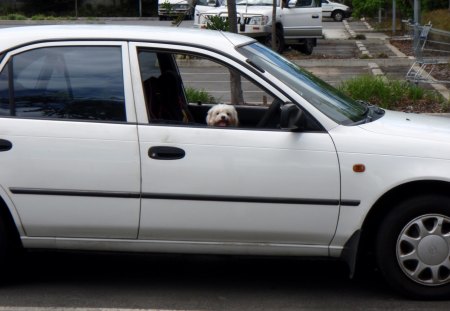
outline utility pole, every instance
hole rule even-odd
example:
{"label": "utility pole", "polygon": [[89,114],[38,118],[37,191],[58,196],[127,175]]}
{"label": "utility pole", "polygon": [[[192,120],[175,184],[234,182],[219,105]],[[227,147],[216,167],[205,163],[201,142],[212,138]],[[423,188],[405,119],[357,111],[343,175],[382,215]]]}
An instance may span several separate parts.
{"label": "utility pole", "polygon": [[420,0],[414,0],[414,23],[420,24],[420,11],[421,5]]}
{"label": "utility pole", "polygon": [[392,0],[392,34],[395,35],[396,31],[396,0]]}

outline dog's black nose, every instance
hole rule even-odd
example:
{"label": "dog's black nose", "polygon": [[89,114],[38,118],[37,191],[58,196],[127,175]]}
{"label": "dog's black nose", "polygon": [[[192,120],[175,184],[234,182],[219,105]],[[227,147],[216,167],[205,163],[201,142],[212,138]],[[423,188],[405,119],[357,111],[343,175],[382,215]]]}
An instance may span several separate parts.
{"label": "dog's black nose", "polygon": [[226,117],[225,116],[221,116],[221,120],[226,120]]}

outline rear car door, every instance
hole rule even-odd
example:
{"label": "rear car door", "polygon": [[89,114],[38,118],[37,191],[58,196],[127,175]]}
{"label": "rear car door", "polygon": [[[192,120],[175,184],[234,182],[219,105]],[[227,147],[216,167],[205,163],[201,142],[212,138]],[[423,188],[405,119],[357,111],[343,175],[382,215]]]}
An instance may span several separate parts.
{"label": "rear car door", "polygon": [[9,52],[0,64],[0,140],[10,143],[11,148],[0,153],[0,182],[2,189],[11,199],[21,220],[26,239],[50,237],[77,238],[136,238],[139,219],[140,197],[140,177],[138,145],[134,106],[129,75],[128,51],[126,43],[106,42],[62,42],[37,44]]}
{"label": "rear car door", "polygon": [[[239,108],[241,126],[237,128],[217,128],[206,126],[205,121],[207,104],[200,99],[193,100],[189,107],[193,118],[185,122],[182,112],[177,120],[162,120],[159,113],[161,109],[151,100],[147,102],[147,110],[138,111],[140,148],[142,160],[142,206],[139,239],[158,241],[168,247],[181,247],[193,242],[189,247],[213,245],[208,243],[227,243],[239,247],[237,243],[247,243],[251,245],[266,243],[289,245],[299,244],[323,246],[330,242],[335,231],[339,210],[339,198],[340,194],[338,160],[332,140],[326,132],[310,132],[294,133],[282,130],[257,128],[249,121],[266,105],[274,101],[276,90],[268,85],[269,91],[255,87],[254,83],[243,76],[242,85],[246,104]],[[182,46],[173,47],[178,53],[173,53],[165,45],[130,43],[133,77],[136,92],[137,106],[145,107],[144,99],[154,98],[140,87],[146,88],[148,80],[161,79],[164,70],[181,73],[182,85],[189,94],[203,91],[208,94],[206,101],[213,97],[225,103],[230,102],[230,70],[243,70],[249,78],[253,74],[219,54],[202,55],[203,51],[185,47],[189,55],[181,54]],[[327,255],[327,247],[316,247],[314,251]],[[171,67],[170,59],[177,61],[179,69]],[[173,94],[177,94],[178,87],[169,87]],[[175,106],[186,100],[178,97]]]}

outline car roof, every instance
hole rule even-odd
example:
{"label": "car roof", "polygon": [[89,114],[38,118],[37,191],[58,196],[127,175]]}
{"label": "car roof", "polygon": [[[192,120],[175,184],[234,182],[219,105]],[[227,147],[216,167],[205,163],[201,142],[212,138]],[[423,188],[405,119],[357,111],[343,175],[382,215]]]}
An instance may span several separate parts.
{"label": "car roof", "polygon": [[219,31],[175,27],[141,26],[107,25],[48,25],[46,26],[25,26],[0,29],[0,52],[16,47],[36,42],[49,41],[72,40],[107,40],[146,41],[170,43],[193,44],[211,48],[215,48],[220,47],[221,51],[228,46],[233,49],[234,46],[246,44],[255,40],[241,35]]}

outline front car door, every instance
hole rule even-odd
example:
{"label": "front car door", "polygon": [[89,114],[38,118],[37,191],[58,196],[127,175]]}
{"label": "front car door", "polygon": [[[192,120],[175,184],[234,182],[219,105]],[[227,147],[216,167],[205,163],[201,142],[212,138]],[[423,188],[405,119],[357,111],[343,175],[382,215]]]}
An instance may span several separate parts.
{"label": "front car door", "polygon": [[297,0],[294,6],[289,5],[289,1],[287,7],[282,8],[281,21],[283,25],[285,39],[305,38],[309,37],[318,38],[322,36],[322,11],[319,3],[315,3],[321,0]]}
{"label": "front car door", "polygon": [[97,42],[44,43],[18,49],[7,54],[0,65],[0,139],[11,143],[11,149],[0,153],[0,176],[1,190],[10,197],[21,220],[25,244],[48,238],[136,238],[139,218],[140,198],[140,177],[138,145],[134,106],[129,75],[128,50],[126,43],[108,42]]}
{"label": "front car door", "polygon": [[[191,48],[186,55],[173,55],[170,49],[163,45],[139,44],[130,44],[133,77],[137,98],[147,99],[151,96],[141,88],[151,78],[158,79],[159,70],[165,71],[169,66],[163,59],[177,60],[179,73],[188,95],[196,91],[206,92],[209,97],[225,103],[230,102],[229,69],[243,73],[242,82],[245,105],[237,106],[242,124],[236,128],[218,128],[206,126],[205,121],[207,104],[196,100],[190,107],[193,118],[187,123],[181,119],[176,121],[154,118],[155,112],[148,114],[152,107],[138,111],[140,149],[142,160],[142,207],[139,238],[159,244],[162,250],[198,251],[206,247],[211,252],[218,245],[229,250],[274,247],[283,250],[292,248],[313,254],[327,255],[327,247],[335,231],[339,210],[339,198],[340,194],[338,160],[332,140],[326,132],[316,131],[296,133],[269,128],[256,128],[251,119],[275,100],[287,101],[277,90],[267,83],[263,89],[247,77],[253,77],[256,82],[263,82],[246,69],[221,56]],[[143,101],[136,106],[145,107]]]}

